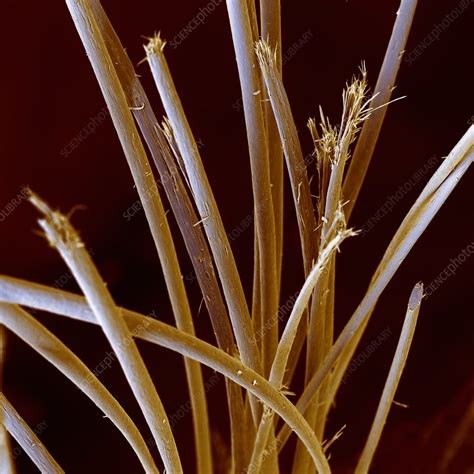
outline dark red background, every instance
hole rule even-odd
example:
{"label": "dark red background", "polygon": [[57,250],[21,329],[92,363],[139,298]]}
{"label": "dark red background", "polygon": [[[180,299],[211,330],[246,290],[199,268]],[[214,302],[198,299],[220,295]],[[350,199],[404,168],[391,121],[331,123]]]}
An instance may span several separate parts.
{"label": "dark red background", "polygon": [[[64,212],[81,203],[87,210],[76,212],[73,218],[118,303],[146,313],[154,309],[164,321],[172,321],[159,265],[142,212],[127,223],[122,214],[138,199],[119,143],[109,118],[68,157],[61,156],[61,151],[105,105],[96,81],[64,2],[4,2],[1,34],[3,73],[0,77],[3,110],[1,148],[0,209],[7,205],[26,184]],[[473,328],[472,305],[474,259],[470,259],[423,305],[412,351],[396,399],[410,405],[407,410],[394,405],[374,466],[373,473],[412,473],[441,472],[438,455],[459,429],[458,422],[472,397]],[[403,62],[395,95],[408,97],[390,107],[377,150],[352,220],[353,225],[360,228],[388,198],[434,155],[445,157],[467,128],[474,111],[472,36],[474,4],[411,65]],[[398,6],[397,0],[282,1],[284,52],[310,28],[314,38],[284,67],[284,78],[305,152],[313,151],[305,124],[321,105],[335,124],[339,121],[342,88],[365,59],[371,85],[374,86]],[[243,116],[234,106],[240,91],[224,1],[178,49],[167,48],[167,59],[196,137],[203,139],[202,157],[229,232],[252,211],[252,203]],[[347,423],[346,433],[331,450],[334,472],[350,472],[370,426],[396,344],[411,286],[420,279],[428,283],[474,239],[472,195],[474,176],[470,170],[414,249],[380,300],[361,349],[389,325],[393,336],[355,373],[341,391],[328,429],[331,434]],[[32,427],[45,420],[48,427],[41,437],[67,473],[122,473],[141,472],[136,457],[111,423],[68,381],[14,336],[9,341],[4,391]],[[386,246],[428,177],[366,236],[347,241],[339,259],[337,293],[337,325],[340,329],[360,300]],[[0,260],[2,273],[51,284],[67,271],[59,256],[34,232],[36,213],[24,202],[0,224]],[[118,2],[102,2],[135,65],[144,57],[142,36],[161,30],[163,38],[172,39],[207,2],[199,0],[178,3],[139,0]],[[170,415],[188,400],[180,357],[147,344],[140,344]],[[60,337],[93,369],[109,348],[98,329],[44,314],[39,318]],[[291,202],[288,198],[283,300],[302,284],[298,240]],[[420,0],[407,51],[411,51],[459,2]],[[136,405],[118,367],[111,368],[101,378],[147,433]],[[232,244],[247,291],[251,288],[253,235],[250,229]],[[194,472],[190,416],[177,425],[176,432],[187,472]],[[213,429],[226,439],[222,384],[209,394]],[[474,470],[472,430],[470,443],[466,442],[448,472],[465,474]],[[163,112],[146,63],[137,68],[158,116]],[[205,312],[195,317],[199,336],[211,340]],[[188,286],[193,310],[197,313],[200,297],[196,283]],[[181,241],[177,238],[184,276],[192,270]],[[17,460],[19,473],[35,472],[24,453]],[[64,288],[78,290],[70,281]]]}

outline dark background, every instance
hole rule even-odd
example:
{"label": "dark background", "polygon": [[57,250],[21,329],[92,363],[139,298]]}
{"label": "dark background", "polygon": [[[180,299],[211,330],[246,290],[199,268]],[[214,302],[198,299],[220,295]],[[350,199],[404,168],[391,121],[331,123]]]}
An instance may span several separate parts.
{"label": "dark background", "polygon": [[[0,78],[3,111],[2,115],[0,203],[2,210],[27,185],[65,213],[80,203],[86,209],[75,211],[73,219],[118,303],[145,313],[155,310],[163,321],[173,322],[159,265],[142,211],[128,221],[122,215],[138,199],[128,168],[109,117],[67,157],[60,153],[105,105],[89,63],[64,2],[4,2],[1,34],[3,73]],[[410,408],[393,407],[374,465],[373,473],[419,473],[434,472],[471,473],[473,469],[473,333],[472,302],[474,258],[470,259],[423,304],[414,343],[396,398]],[[390,107],[376,152],[351,223],[361,228],[379,207],[431,157],[445,157],[467,128],[473,114],[472,35],[474,12],[473,4],[411,65],[403,61],[395,95],[408,97]],[[284,52],[309,29],[314,37],[285,65],[284,78],[305,153],[313,151],[305,123],[321,106],[335,124],[340,120],[342,88],[365,59],[372,88],[375,84],[399,1],[282,1]],[[202,156],[228,231],[236,227],[252,210],[249,166],[242,112],[235,109],[240,92],[225,3],[221,3],[213,14],[177,48],[166,47],[167,58],[195,136],[203,140]],[[331,448],[334,473],[351,472],[367,435],[396,345],[410,290],[416,281],[430,282],[474,239],[472,195],[474,176],[470,169],[381,297],[360,350],[389,326],[392,336],[354,373],[342,388],[328,428],[329,436],[347,423],[345,435]],[[10,336],[5,377],[5,392],[31,427],[48,424],[41,438],[68,473],[140,473],[138,461],[120,434],[74,386],[14,336]],[[35,232],[37,215],[25,201],[0,222],[0,260],[2,273],[48,284],[68,280],[63,288],[78,291],[59,256]],[[370,278],[400,222],[428,179],[428,174],[368,235],[345,242],[339,261],[336,301],[337,326],[340,330],[364,294]],[[138,0],[102,3],[135,65],[144,57],[143,37],[159,30],[169,41],[208,3],[204,0],[170,2]],[[180,357],[145,343],[139,343],[170,415],[188,400]],[[98,329],[48,315],[38,317],[93,369],[109,348]],[[287,221],[282,302],[302,284],[298,238],[291,199],[287,199]],[[410,53],[459,1],[420,1],[406,52]],[[149,437],[138,409],[117,365],[100,377]],[[216,448],[227,438],[222,382],[208,394]],[[247,291],[251,288],[253,231],[247,230],[232,244]],[[174,427],[187,472],[194,472],[190,415]],[[445,471],[441,466],[443,454],[461,428],[463,419],[468,428],[465,441]],[[163,110],[146,64],[137,67],[158,117]],[[212,341],[204,310],[195,318],[199,336]],[[188,285],[193,312],[197,313],[201,298],[196,283]],[[25,453],[16,458],[19,473],[35,472]],[[181,240],[177,238],[184,276],[191,271]]]}

